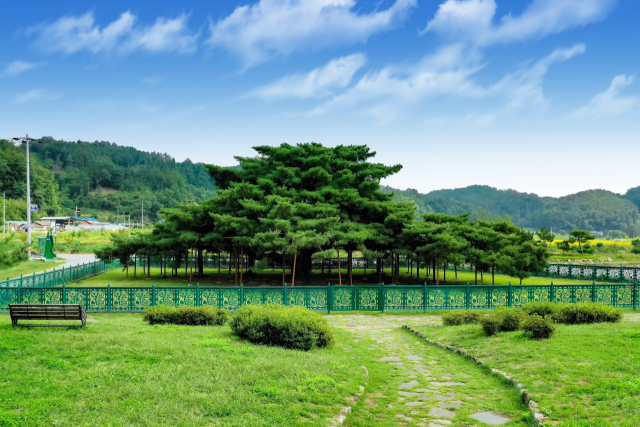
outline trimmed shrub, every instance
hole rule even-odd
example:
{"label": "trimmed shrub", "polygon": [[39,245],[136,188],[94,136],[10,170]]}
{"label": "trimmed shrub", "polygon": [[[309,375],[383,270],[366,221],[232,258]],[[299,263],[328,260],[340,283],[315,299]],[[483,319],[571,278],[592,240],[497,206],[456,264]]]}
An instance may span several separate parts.
{"label": "trimmed shrub", "polygon": [[480,321],[482,328],[488,336],[492,336],[501,331],[502,319],[494,314],[488,316],[482,317]]}
{"label": "trimmed shrub", "polygon": [[562,306],[558,304],[550,302],[530,302],[523,305],[522,309],[525,313],[530,315],[535,314],[542,317],[548,316],[552,316],[559,311]]}
{"label": "trimmed shrub", "polygon": [[526,317],[526,315],[522,310],[503,307],[494,309],[494,315],[501,320],[500,331],[516,331],[520,329],[521,323]]}
{"label": "trimmed shrub", "polygon": [[477,312],[470,310],[457,310],[447,313],[441,316],[444,325],[453,325],[474,324],[480,322],[481,315]]}
{"label": "trimmed shrub", "polygon": [[555,330],[555,327],[550,317],[543,317],[536,314],[532,314],[523,320],[522,324],[522,328],[524,332],[532,338],[538,340],[543,339],[547,339],[551,338]]}
{"label": "trimmed shrub", "polygon": [[248,305],[240,307],[231,318],[229,323],[233,332],[238,336],[254,343],[279,346],[292,349],[310,350],[315,347],[321,348],[333,345],[336,341],[334,333],[326,321],[320,314],[312,312],[303,307],[291,306],[273,305]]}
{"label": "trimmed shrub", "polygon": [[580,303],[578,304],[566,304],[554,315],[554,319],[559,323],[570,324],[586,324],[607,322],[616,323],[621,321],[623,316],[622,310],[612,307],[603,305],[599,303]]}
{"label": "trimmed shrub", "polygon": [[147,308],[143,319],[150,324],[200,325],[203,326],[207,325],[209,326],[222,325],[229,319],[226,310],[212,307],[177,307],[177,308],[161,305]]}

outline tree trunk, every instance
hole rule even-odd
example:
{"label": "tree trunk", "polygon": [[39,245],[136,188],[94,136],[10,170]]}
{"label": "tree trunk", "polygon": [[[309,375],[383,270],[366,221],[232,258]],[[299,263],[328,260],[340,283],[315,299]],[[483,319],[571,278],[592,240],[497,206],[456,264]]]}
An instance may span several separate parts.
{"label": "tree trunk", "polygon": [[295,274],[296,270],[297,254],[298,251],[296,247],[294,254],[294,259],[292,273],[292,287],[295,286]]}
{"label": "tree trunk", "polygon": [[337,253],[338,269],[339,282],[339,286],[341,286],[341,271],[340,258],[339,249],[337,249]]}
{"label": "tree trunk", "polygon": [[436,275],[436,286],[439,286],[439,275],[440,267],[440,263],[439,261],[435,264],[437,264]]}
{"label": "tree trunk", "polygon": [[348,255],[349,270],[350,286],[353,286],[353,272],[352,274],[353,267],[352,262],[353,264],[352,254],[352,250],[350,249],[349,248]]}
{"label": "tree trunk", "polygon": [[218,253],[218,279],[220,278],[221,272],[221,255],[219,251]]}
{"label": "tree trunk", "polygon": [[413,278],[413,260],[411,260],[410,263],[410,277]]}
{"label": "tree trunk", "polygon": [[138,277],[137,276],[137,254],[135,254],[134,257],[134,278]]}
{"label": "tree trunk", "polygon": [[395,258],[393,253],[391,253],[391,272],[390,276],[391,284],[395,283],[394,282],[394,268]]}
{"label": "tree trunk", "polygon": [[395,283],[397,283],[399,282],[400,264],[400,257],[399,253],[397,254],[396,255],[396,274]]}
{"label": "tree trunk", "polygon": [[244,268],[245,264],[244,247],[242,247],[241,252],[240,261],[241,259],[240,270],[240,283],[243,284],[243,276]]}
{"label": "tree trunk", "polygon": [[495,285],[495,266],[492,266],[492,285]]}
{"label": "tree trunk", "polygon": [[447,283],[446,282],[446,273],[447,269],[447,265],[446,261],[443,265],[443,282]]}
{"label": "tree trunk", "polygon": [[[434,274],[433,282],[436,283],[437,279],[440,279],[435,277],[436,271],[436,261],[434,258],[433,263],[433,276]],[[438,271],[439,269],[439,264],[438,266]]]}
{"label": "tree trunk", "polygon": [[483,277],[483,269],[481,269],[480,272],[481,276],[481,280],[480,280],[482,284],[484,282]]}
{"label": "tree trunk", "polygon": [[332,272],[332,263],[331,259],[333,258],[329,257],[328,260],[328,273],[331,274]]}
{"label": "tree trunk", "polygon": [[325,264],[325,260],[326,259],[322,258],[321,263],[321,274],[324,274]]}
{"label": "tree trunk", "polygon": [[238,260],[237,248],[234,253],[234,270],[235,276],[234,281],[236,288],[238,285],[238,269],[239,267],[238,262],[239,258]]}
{"label": "tree trunk", "polygon": [[520,278],[520,285],[522,285],[522,280],[524,279]]}
{"label": "tree trunk", "polygon": [[475,267],[475,279],[474,284],[477,285],[478,283],[478,273],[477,264]]}
{"label": "tree trunk", "polygon": [[285,286],[285,262],[284,251],[283,249],[282,258],[282,286]]}
{"label": "tree trunk", "polygon": [[198,273],[199,275],[203,275],[204,273],[204,267],[203,250],[200,248],[197,253]]}
{"label": "tree trunk", "polygon": [[420,271],[419,266],[420,263],[419,258],[416,261],[416,276],[418,283],[420,279],[419,272]]}
{"label": "tree trunk", "polygon": [[126,279],[128,280],[129,264],[129,259],[127,259],[126,264]]}
{"label": "tree trunk", "polygon": [[147,258],[148,263],[147,268],[147,272],[148,278],[151,278],[151,258],[150,254]]}
{"label": "tree trunk", "polygon": [[457,264],[454,264],[455,279],[457,280],[458,279],[457,270]]}
{"label": "tree trunk", "polygon": [[193,248],[191,248],[191,259],[190,272],[189,283],[191,286],[193,279],[193,269],[194,259]]}
{"label": "tree trunk", "polygon": [[229,252],[228,261],[228,275],[230,278],[231,272],[231,252]]}

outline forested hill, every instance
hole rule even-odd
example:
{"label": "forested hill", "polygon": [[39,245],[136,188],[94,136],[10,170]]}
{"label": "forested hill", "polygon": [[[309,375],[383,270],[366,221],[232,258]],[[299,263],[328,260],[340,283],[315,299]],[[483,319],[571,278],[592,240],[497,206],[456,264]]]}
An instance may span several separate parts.
{"label": "forested hill", "polygon": [[630,189],[624,196],[604,190],[589,190],[559,198],[541,197],[534,194],[522,193],[512,190],[499,190],[493,187],[476,185],[457,189],[433,191],[424,195],[412,189],[403,191],[383,186],[384,192],[395,192],[396,201],[410,201],[415,202],[420,213],[431,212],[458,214],[469,212],[476,218],[492,218],[508,215],[515,224],[529,228],[538,228],[543,225],[559,231],[567,231],[578,228],[602,231],[613,230],[626,230],[637,225],[640,218],[640,187]]}
{"label": "forested hill", "polygon": [[[115,212],[131,212],[131,221],[138,221],[141,214],[141,206],[144,201],[145,220],[156,220],[158,211],[162,208],[209,198],[216,194],[213,181],[202,165],[189,160],[178,162],[167,154],[142,152],[136,149],[102,141],[80,143],[60,141],[45,137],[42,144],[31,144],[32,158],[35,166],[44,168],[51,172],[59,190],[58,197],[61,209],[43,202],[39,214],[72,214],[76,206],[80,207],[82,216],[99,216],[104,219],[115,220]],[[10,152],[24,159],[24,150],[5,142],[0,147],[0,167],[2,163],[2,156]],[[12,198],[24,198],[20,191],[14,191]],[[0,169],[0,184],[5,185],[5,177]],[[32,184],[32,190],[37,194],[44,191]],[[12,157],[12,161],[24,170],[23,166]]]}

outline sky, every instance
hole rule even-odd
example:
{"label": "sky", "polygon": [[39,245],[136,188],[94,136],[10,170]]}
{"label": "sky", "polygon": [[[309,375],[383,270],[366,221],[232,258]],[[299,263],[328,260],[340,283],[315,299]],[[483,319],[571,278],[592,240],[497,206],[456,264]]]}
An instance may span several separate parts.
{"label": "sky", "polygon": [[226,165],[237,164],[233,156],[254,156],[253,146],[318,142],[328,146],[366,143],[376,154],[376,162],[404,165],[402,171],[383,182],[398,189],[414,188],[421,192],[479,184],[557,197],[597,187],[619,193],[640,185],[640,1],[631,0],[365,0],[156,1],[152,2],[113,0],[105,2],[61,1],[2,2],[0,17],[0,137],[47,136],[66,140],[107,141],[148,151],[165,152],[180,160]]}

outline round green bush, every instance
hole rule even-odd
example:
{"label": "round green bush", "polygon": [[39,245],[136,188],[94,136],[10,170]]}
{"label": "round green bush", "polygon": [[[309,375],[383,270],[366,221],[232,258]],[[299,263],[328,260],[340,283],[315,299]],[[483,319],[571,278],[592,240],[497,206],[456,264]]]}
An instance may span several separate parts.
{"label": "round green bush", "polygon": [[322,315],[297,306],[284,306],[271,304],[269,305],[248,305],[240,307],[231,318],[229,324],[233,332],[238,336],[254,343],[279,346],[292,349],[310,350],[315,347],[321,348],[333,345],[336,341],[334,333]]}
{"label": "round green bush", "polygon": [[552,316],[559,311],[562,306],[558,304],[550,302],[530,302],[523,305],[522,309],[525,313],[530,315],[535,314],[542,317],[548,316]]}
{"label": "round green bush", "polygon": [[551,338],[555,330],[555,327],[550,317],[543,317],[536,314],[533,314],[524,319],[521,326],[523,331],[532,338],[538,340]]}
{"label": "round green bush", "polygon": [[501,331],[502,319],[499,317],[492,314],[488,316],[481,318],[480,322],[483,330],[487,336],[492,336]]}
{"label": "round green bush", "polygon": [[144,315],[143,319],[150,324],[165,324],[207,326],[223,325],[228,320],[228,313],[223,309],[211,307],[186,307],[184,306],[176,308],[164,305],[159,305],[147,308]]}
{"label": "round green bush", "polygon": [[553,316],[557,323],[572,324],[585,324],[609,322],[614,323],[620,322],[623,317],[623,313],[621,309],[603,305],[599,303],[581,303],[577,304],[566,304]]}
{"label": "round green bush", "polygon": [[526,315],[522,310],[503,307],[494,309],[494,315],[501,321],[500,330],[503,331],[516,331],[520,329],[521,323],[526,317]]}
{"label": "round green bush", "polygon": [[449,313],[443,314],[441,317],[443,321],[443,324],[448,326],[455,325],[472,324],[479,323],[481,316],[479,313],[471,310],[456,310]]}

